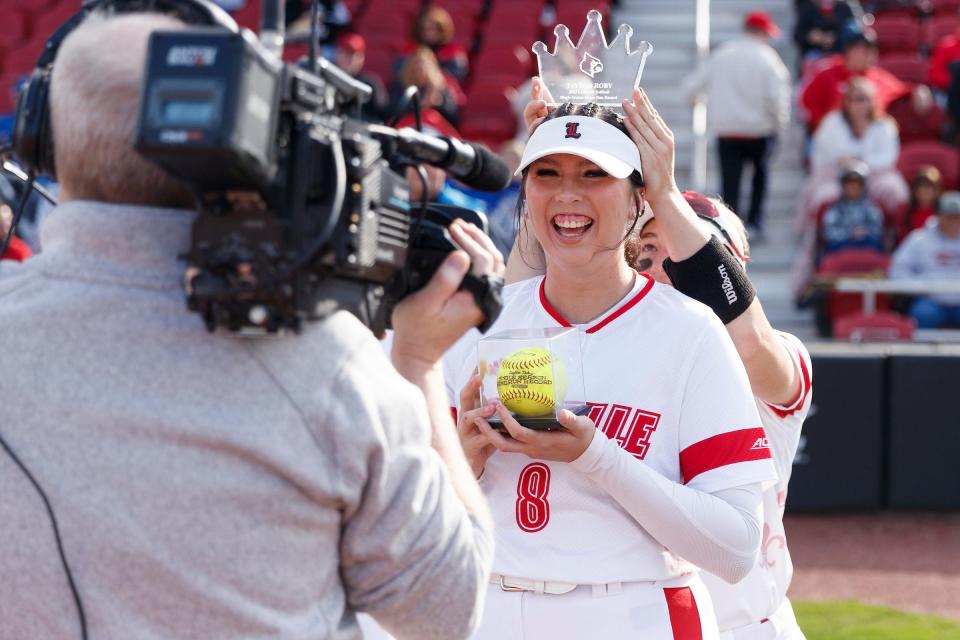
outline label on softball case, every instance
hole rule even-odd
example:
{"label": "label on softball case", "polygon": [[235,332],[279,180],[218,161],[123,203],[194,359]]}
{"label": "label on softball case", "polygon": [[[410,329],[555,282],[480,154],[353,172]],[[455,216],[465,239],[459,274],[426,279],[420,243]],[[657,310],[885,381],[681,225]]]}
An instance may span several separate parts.
{"label": "label on softball case", "polygon": [[484,404],[495,402],[507,408],[514,418],[526,427],[543,429],[560,428],[557,417],[560,410],[566,409],[581,415],[588,410],[585,400],[579,332],[573,328],[548,328],[505,331],[485,337],[478,344],[478,369],[482,377],[481,400]]}

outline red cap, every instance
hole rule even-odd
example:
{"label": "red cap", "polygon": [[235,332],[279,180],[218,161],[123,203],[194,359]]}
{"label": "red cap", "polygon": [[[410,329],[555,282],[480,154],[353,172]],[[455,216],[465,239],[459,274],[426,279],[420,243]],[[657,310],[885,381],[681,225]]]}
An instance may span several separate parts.
{"label": "red cap", "polygon": [[337,44],[338,48],[360,53],[365,53],[366,47],[366,43],[364,37],[357,33],[347,33],[340,36],[337,40]]}
{"label": "red cap", "polygon": [[780,29],[768,13],[764,11],[753,11],[746,15],[744,22],[744,28],[756,29],[765,33],[772,38],[777,38],[781,33]]}

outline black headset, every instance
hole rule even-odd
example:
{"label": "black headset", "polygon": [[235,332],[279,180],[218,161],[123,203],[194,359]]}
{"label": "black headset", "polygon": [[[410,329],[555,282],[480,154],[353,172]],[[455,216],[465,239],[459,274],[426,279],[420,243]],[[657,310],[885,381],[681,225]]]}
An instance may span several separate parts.
{"label": "black headset", "polygon": [[68,19],[49,37],[30,77],[19,93],[16,107],[12,146],[14,154],[27,174],[55,176],[54,150],[49,103],[50,81],[55,58],[64,39],[89,15],[98,10],[113,14],[150,12],[170,15],[189,25],[222,27],[232,32],[239,32],[238,25],[228,13],[209,0],[90,0],[75,14]]}

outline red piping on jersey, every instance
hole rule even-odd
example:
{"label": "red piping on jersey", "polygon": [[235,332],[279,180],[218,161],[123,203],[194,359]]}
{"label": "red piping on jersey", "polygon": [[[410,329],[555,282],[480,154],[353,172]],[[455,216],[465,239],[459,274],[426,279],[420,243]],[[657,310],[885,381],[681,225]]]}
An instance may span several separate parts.
{"label": "red piping on jersey", "polygon": [[676,588],[663,588],[674,640],[702,640],[702,630],[700,616],[694,595],[690,587],[680,587]]}
{"label": "red piping on jersey", "polygon": [[[647,278],[647,283],[643,285],[639,292],[615,311],[594,325],[584,331],[589,334],[595,333],[611,322],[625,313],[643,299],[653,286],[654,280],[646,274],[638,274],[642,277]],[[539,289],[539,297],[544,310],[563,327],[570,327],[572,326],[548,301],[545,294],[545,277],[541,282]]]}
{"label": "red piping on jersey", "polygon": [[691,445],[680,452],[680,466],[684,484],[688,483],[697,476],[705,472],[724,466],[745,462],[772,458],[765,431],[759,427],[731,431],[712,436]]}
{"label": "red piping on jersey", "polygon": [[765,403],[779,418],[783,419],[797,412],[803,405],[807,395],[812,389],[809,371],[802,354],[798,349],[798,357],[801,369],[801,385],[798,399],[789,405],[790,409],[782,409],[770,403]]}

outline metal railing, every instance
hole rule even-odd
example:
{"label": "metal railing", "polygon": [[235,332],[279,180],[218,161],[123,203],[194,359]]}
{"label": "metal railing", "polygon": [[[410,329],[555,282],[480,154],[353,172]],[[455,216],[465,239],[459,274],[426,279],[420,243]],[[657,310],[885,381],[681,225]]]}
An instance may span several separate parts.
{"label": "metal railing", "polygon": [[[692,121],[693,145],[690,172],[690,183],[695,190],[702,192],[706,191],[707,181],[708,147],[707,128],[707,107],[703,92],[696,97],[693,108]],[[695,34],[696,56],[698,66],[704,64],[710,53],[710,0],[696,0],[695,17]]]}

